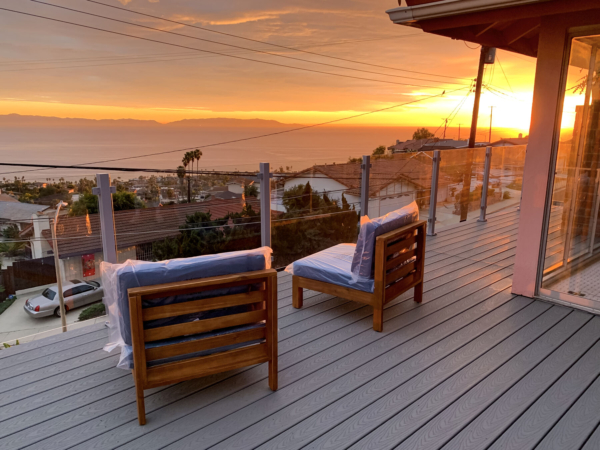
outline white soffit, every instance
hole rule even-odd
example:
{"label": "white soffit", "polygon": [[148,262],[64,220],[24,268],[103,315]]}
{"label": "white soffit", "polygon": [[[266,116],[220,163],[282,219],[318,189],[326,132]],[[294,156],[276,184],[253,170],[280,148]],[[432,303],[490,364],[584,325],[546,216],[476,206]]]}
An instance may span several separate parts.
{"label": "white soffit", "polygon": [[397,24],[450,16],[460,15],[475,12],[497,9],[515,6],[545,2],[550,0],[444,0],[441,1],[408,7],[399,7],[386,11],[392,21]]}

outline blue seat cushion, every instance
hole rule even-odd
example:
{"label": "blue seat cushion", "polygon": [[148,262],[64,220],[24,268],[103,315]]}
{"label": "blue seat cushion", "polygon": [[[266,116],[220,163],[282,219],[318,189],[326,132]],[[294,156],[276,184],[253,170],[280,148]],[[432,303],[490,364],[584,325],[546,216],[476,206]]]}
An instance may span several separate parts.
{"label": "blue seat cushion", "polygon": [[352,282],[351,266],[356,245],[352,244],[340,244],[304,258],[298,260],[293,263],[293,274],[301,277],[333,284],[370,293],[374,292],[374,279],[362,279],[355,283]]}
{"label": "blue seat cushion", "polygon": [[[127,363],[131,369],[134,364],[131,357],[131,336],[128,291],[131,288],[233,274],[262,270],[268,267],[263,249],[226,253],[152,263],[143,263],[135,265],[123,264],[116,272],[116,282],[119,328],[125,347],[125,353],[129,353]],[[249,286],[235,286],[188,294],[156,298],[142,302],[142,308],[146,308],[247,292]],[[251,310],[252,304],[214,310],[144,322],[144,329],[147,329],[240,313]],[[181,341],[194,340],[222,334],[224,330],[216,330],[187,338]],[[154,343],[149,348],[180,342],[177,339],[173,341]],[[175,360],[191,357],[184,355]],[[259,285],[255,285],[251,289],[259,289]],[[214,353],[225,349],[213,349]]]}
{"label": "blue seat cushion", "polygon": [[367,217],[361,219],[361,225],[354,255],[351,264],[351,270],[353,283],[359,283],[363,280],[373,278],[375,247],[376,238],[381,235],[392,231],[415,222],[419,220],[419,210],[416,201],[400,209],[391,212],[381,217],[372,220]]}

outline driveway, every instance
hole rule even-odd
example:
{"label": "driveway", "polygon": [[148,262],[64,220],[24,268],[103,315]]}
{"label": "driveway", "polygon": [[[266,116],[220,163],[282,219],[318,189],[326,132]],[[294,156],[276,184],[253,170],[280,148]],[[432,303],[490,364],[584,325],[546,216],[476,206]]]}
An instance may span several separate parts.
{"label": "driveway", "polygon": [[[30,317],[23,309],[26,300],[39,294],[37,293],[28,293],[30,294],[19,296],[17,299],[4,313],[0,314],[0,343],[23,338],[35,334],[61,328],[61,319],[52,315],[47,317],[37,318]],[[72,311],[66,315],[67,324],[72,324],[78,320],[79,315],[84,308],[79,308]]]}

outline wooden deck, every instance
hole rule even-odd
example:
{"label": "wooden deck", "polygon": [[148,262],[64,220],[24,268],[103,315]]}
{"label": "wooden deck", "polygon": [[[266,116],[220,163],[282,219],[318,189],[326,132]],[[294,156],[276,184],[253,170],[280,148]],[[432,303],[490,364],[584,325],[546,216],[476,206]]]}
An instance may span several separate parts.
{"label": "wooden deck", "polygon": [[491,215],[487,224],[468,222],[441,232],[427,242],[425,291],[423,305],[414,304],[410,295],[403,295],[386,307],[384,333],[373,332],[370,307],[308,291],[302,311],[291,307],[291,278],[283,272],[279,278],[280,390],[274,394],[268,389],[265,365],[147,391],[148,424],[141,428],[137,422],[132,374],[115,368],[118,356],[100,350],[106,341],[107,329],[97,325],[6,350],[0,351],[0,449],[254,449],[348,449],[600,449],[600,317],[563,307],[510,295],[519,213],[510,211]]}

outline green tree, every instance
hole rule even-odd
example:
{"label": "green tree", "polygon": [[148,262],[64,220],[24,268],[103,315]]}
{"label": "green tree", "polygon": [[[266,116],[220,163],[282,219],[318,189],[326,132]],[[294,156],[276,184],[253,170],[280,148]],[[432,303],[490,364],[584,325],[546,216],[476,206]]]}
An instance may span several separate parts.
{"label": "green tree", "polygon": [[[69,211],[69,216],[81,216],[89,214],[97,214],[99,210],[98,205],[98,197],[95,195],[86,193],[82,195],[78,201],[73,203]],[[119,191],[113,195],[113,207],[114,211],[137,209],[142,209],[146,207],[145,203],[137,197],[134,193],[122,191]]]}
{"label": "green tree", "polygon": [[434,134],[430,132],[427,128],[419,128],[414,132],[413,136],[413,140],[429,139],[434,137]]}
{"label": "green tree", "polygon": [[114,211],[128,210],[135,209],[142,209],[146,208],[145,203],[140,199],[132,192],[121,191],[113,195],[113,207]]}
{"label": "green tree", "polygon": [[386,152],[386,148],[384,145],[380,145],[374,150],[373,151],[372,156],[376,156],[374,157],[380,156],[384,156]]}
{"label": "green tree", "polygon": [[76,189],[78,193],[82,194],[87,193],[91,194],[92,190],[92,188],[96,186],[96,182],[93,180],[88,180],[87,178],[83,178],[78,181],[78,182],[74,184]]}
{"label": "green tree", "polygon": [[158,184],[157,177],[153,175],[148,178],[148,180],[146,186],[146,198],[149,200],[158,200],[160,196],[160,187]]}
{"label": "green tree", "polygon": [[258,197],[258,189],[256,185],[254,184],[244,185],[244,194],[246,198],[249,197]]}
{"label": "green tree", "polygon": [[71,206],[69,213],[70,216],[82,216],[88,214],[98,214],[98,197],[95,195],[87,192],[80,196],[78,201],[74,202]]}

